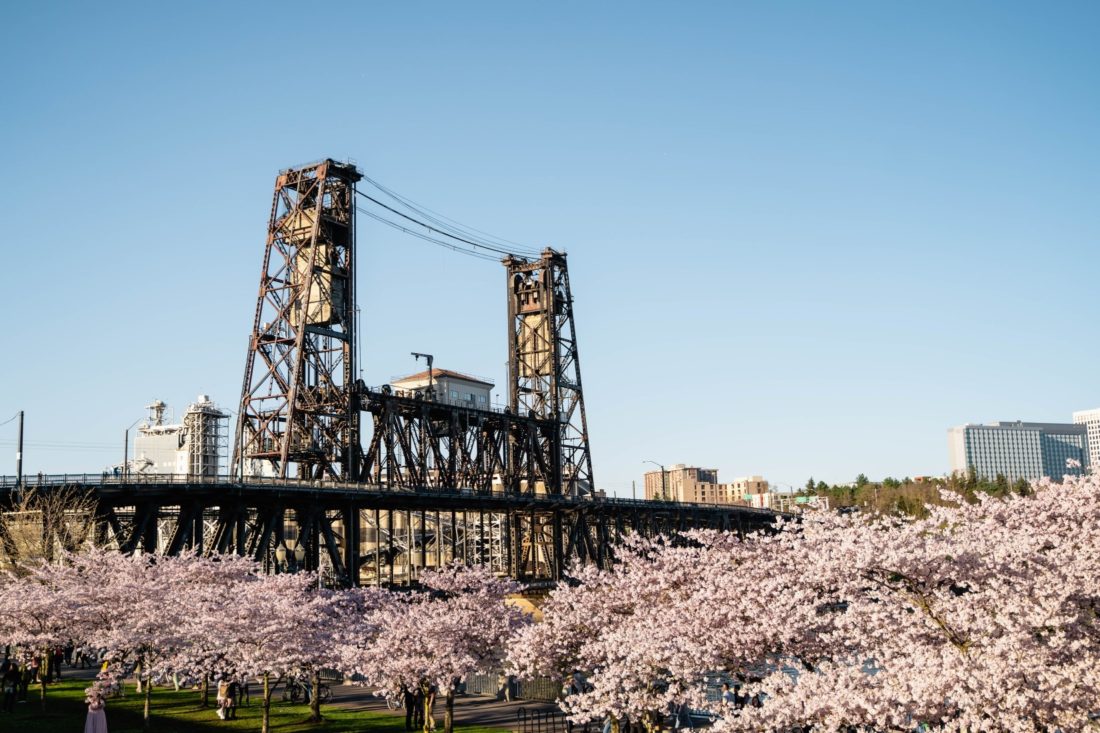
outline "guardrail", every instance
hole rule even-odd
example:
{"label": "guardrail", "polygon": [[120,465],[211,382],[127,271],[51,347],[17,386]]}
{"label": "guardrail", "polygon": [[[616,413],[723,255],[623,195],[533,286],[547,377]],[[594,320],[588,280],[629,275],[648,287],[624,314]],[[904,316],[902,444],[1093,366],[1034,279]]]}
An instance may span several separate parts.
{"label": "guardrail", "polygon": [[[569,728],[564,714],[559,711],[553,710],[544,711],[540,710],[529,710],[524,707],[517,709],[516,730],[520,733],[561,733]],[[588,726],[576,726],[576,730],[587,730]]]}

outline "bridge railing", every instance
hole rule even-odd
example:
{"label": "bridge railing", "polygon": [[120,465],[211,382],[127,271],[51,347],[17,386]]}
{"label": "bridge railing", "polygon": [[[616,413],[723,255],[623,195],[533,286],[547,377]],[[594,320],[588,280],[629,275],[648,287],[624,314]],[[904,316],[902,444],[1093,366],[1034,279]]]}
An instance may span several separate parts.
{"label": "bridge railing", "polygon": [[[563,501],[579,504],[599,504],[624,508],[634,507],[652,509],[657,506],[680,507],[695,507],[703,509],[731,508],[745,513],[771,517],[775,515],[774,510],[737,505],[728,505],[606,497],[533,494],[520,494],[496,488],[488,492],[462,487],[451,489],[428,488],[416,489],[392,487],[384,484],[251,476],[243,480],[230,475],[202,476],[179,474],[136,474],[124,475],[104,472],[95,473],[33,474],[23,476],[22,487],[27,488],[70,486],[117,487],[136,486],[223,486],[227,489],[264,486],[302,492],[335,491],[346,491],[393,495],[426,495],[457,498],[527,498]],[[0,490],[11,490],[18,487],[17,476],[0,476]]]}

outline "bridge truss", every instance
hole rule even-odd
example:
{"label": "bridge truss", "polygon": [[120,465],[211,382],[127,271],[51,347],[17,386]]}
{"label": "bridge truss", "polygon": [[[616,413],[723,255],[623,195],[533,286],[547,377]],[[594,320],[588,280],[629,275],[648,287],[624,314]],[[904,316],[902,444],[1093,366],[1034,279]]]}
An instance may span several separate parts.
{"label": "bridge truss", "polygon": [[[753,508],[539,494],[518,495],[507,490],[409,490],[376,485],[275,479],[238,481],[230,477],[191,480],[178,476],[151,476],[136,480],[88,476],[46,476],[40,486],[84,490],[96,499],[97,542],[126,552],[219,554],[230,552],[253,558],[270,571],[317,570],[329,585],[414,584],[420,572],[454,562],[481,563],[526,583],[558,581],[570,565],[594,563],[602,568],[612,561],[617,543],[626,533],[653,536],[697,528],[751,532],[771,525],[774,513]],[[0,478],[0,497],[16,494],[14,478]],[[58,550],[65,547],[66,537],[55,537]]]}

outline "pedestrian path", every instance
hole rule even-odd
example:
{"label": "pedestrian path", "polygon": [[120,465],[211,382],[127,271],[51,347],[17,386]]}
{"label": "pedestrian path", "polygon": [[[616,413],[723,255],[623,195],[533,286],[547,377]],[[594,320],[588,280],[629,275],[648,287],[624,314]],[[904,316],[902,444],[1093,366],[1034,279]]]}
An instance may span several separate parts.
{"label": "pedestrian path", "polygon": [[[454,726],[468,726],[497,728],[524,733],[552,733],[552,726],[548,727],[543,719],[536,721],[539,717],[559,710],[556,704],[530,700],[517,700],[507,701],[489,696],[461,695],[455,697],[454,714]],[[404,709],[390,710],[384,698],[375,696],[366,688],[357,685],[331,684],[333,696],[323,707],[335,707],[351,711],[366,711],[386,713],[398,718],[404,718]],[[64,673],[65,678],[93,679],[99,668],[81,669],[66,666]],[[444,713],[444,699],[438,698],[435,707],[437,730],[441,731]],[[251,685],[251,704],[255,705],[258,698],[256,682]],[[520,726],[521,715],[531,721],[527,726]]]}
{"label": "pedestrian path", "polygon": [[[518,722],[521,709],[530,717],[537,713],[545,713],[559,710],[556,704],[527,700],[507,701],[488,696],[463,695],[455,697],[454,712],[454,726],[494,727],[515,731],[521,730]],[[328,705],[350,710],[364,710],[387,713],[403,718],[405,714],[404,709],[390,710],[383,698],[374,696],[365,688],[353,685],[334,685],[332,701]],[[444,701],[440,697],[436,702],[434,716],[437,722],[437,729],[441,731],[444,712]]]}
{"label": "pedestrian path", "polygon": [[[454,726],[467,725],[482,727],[492,727],[525,733],[552,733],[553,726],[547,726],[546,713],[558,712],[558,705],[551,702],[540,702],[536,700],[505,700],[474,694],[462,694],[454,698]],[[360,710],[387,713],[398,718],[405,718],[405,709],[389,710],[384,698],[377,697],[368,689],[355,685],[332,685],[332,700],[323,704],[321,709],[330,707],[353,711]],[[93,679],[99,667],[84,669],[65,667],[64,676],[70,679]],[[443,699],[439,697],[436,701],[436,727],[440,732],[443,728]],[[259,694],[253,681],[251,693],[251,704],[255,704]],[[519,725],[520,714],[530,721],[526,726]]]}

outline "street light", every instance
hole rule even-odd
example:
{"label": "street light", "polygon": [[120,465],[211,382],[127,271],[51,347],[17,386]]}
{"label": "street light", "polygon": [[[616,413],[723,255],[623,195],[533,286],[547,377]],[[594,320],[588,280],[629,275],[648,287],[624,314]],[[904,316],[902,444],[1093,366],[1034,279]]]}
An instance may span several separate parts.
{"label": "street light", "polygon": [[306,555],[306,551],[301,543],[296,543],[293,549],[288,548],[285,543],[281,542],[274,551],[277,566],[280,570],[284,570],[291,573],[295,573],[304,568]]}
{"label": "street light", "polygon": [[128,466],[128,457],[129,431],[145,418],[138,418],[125,429],[124,434],[124,458],[122,466],[122,477],[124,481],[128,476],[129,471]]}
{"label": "street light", "polygon": [[665,467],[661,464],[651,460],[643,460],[642,463],[650,463],[659,467],[661,472],[661,476],[662,500],[669,500],[666,478],[666,472]]}
{"label": "street light", "polygon": [[411,352],[411,355],[414,357],[414,361],[424,358],[427,364],[428,370],[428,376],[429,382],[427,394],[429,400],[434,400],[433,364],[434,360],[433,355],[419,352]]}
{"label": "street light", "polygon": [[244,483],[244,453],[243,426],[240,419],[241,414],[237,411],[226,408],[225,412],[234,418],[236,425],[234,438],[235,448],[229,458],[236,456],[237,460],[231,466],[227,466],[227,472],[230,478],[235,478],[239,482]]}

